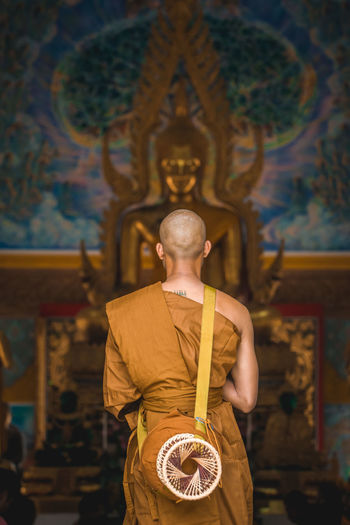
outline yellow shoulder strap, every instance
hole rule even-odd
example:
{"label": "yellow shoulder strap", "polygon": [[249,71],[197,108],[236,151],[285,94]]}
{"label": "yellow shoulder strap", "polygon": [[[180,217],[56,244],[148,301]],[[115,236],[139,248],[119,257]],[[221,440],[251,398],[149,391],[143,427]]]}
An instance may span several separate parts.
{"label": "yellow shoulder strap", "polygon": [[195,425],[196,429],[206,433],[206,428],[204,422],[207,417],[207,411],[208,397],[210,378],[213,337],[216,294],[216,290],[205,284],[202,317],[200,347],[199,356],[197,378],[197,383],[195,409],[194,416],[196,420]]}
{"label": "yellow shoulder strap", "polygon": [[[197,383],[195,407],[194,417],[196,418],[195,425],[196,429],[206,433],[206,427],[204,422],[207,417],[207,412],[208,396],[210,377],[213,337],[216,293],[215,288],[205,285],[204,290],[204,297],[202,315],[201,333],[197,379]],[[147,436],[147,430],[144,415],[144,410],[141,402],[139,409],[138,416],[137,435],[139,452],[141,452],[142,445]]]}

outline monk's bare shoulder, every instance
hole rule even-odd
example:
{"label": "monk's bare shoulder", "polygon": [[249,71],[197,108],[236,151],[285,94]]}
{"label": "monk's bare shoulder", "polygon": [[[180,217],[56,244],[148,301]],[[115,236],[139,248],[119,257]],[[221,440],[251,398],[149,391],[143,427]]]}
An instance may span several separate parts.
{"label": "monk's bare shoulder", "polygon": [[224,292],[217,290],[216,307],[217,311],[224,315],[226,317],[242,332],[247,325],[251,323],[251,319],[249,311],[241,302],[229,295]]}

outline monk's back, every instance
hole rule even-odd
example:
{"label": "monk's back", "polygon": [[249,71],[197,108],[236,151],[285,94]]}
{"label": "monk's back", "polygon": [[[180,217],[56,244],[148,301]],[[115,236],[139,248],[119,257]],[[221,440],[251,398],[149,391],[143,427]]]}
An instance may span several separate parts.
{"label": "monk's back", "polygon": [[[194,404],[201,328],[202,304],[174,293],[163,290],[160,282],[111,302],[107,307],[107,312],[110,319],[113,334],[124,362],[126,364],[132,380],[144,398],[146,406],[157,411],[164,412],[173,408],[190,410]],[[228,374],[235,362],[236,352],[240,337],[234,324],[222,314],[215,312],[214,332],[210,388],[210,396],[216,391],[216,397],[221,400],[221,390]],[[141,331],[143,338],[138,336]]]}
{"label": "monk's back", "polygon": [[[169,291],[164,291],[165,299],[173,322],[177,333],[181,354],[187,368],[191,384],[196,386],[197,370],[201,330],[202,304],[189,298],[181,296]],[[213,388],[222,388],[225,382],[227,375],[234,365],[236,357],[236,351],[240,338],[237,328],[229,319],[222,314],[216,311],[214,321],[214,331],[212,357],[210,387]]]}

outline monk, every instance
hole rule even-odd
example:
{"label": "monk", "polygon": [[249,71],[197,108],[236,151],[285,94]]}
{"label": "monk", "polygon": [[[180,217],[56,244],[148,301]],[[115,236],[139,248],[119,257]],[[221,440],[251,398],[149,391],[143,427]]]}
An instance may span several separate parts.
{"label": "monk", "polygon": [[216,294],[213,346],[208,405],[208,417],[221,438],[222,482],[209,497],[200,500],[175,502],[151,490],[145,482],[140,468],[136,430],[138,406],[142,399],[148,433],[166,415],[174,409],[193,417],[195,403],[197,370],[204,285],[200,278],[202,265],[211,248],[211,243],[207,239],[204,221],[193,211],[178,209],[166,216],[160,225],[160,241],[156,246],[156,251],[166,270],[166,281],[156,283],[107,303],[106,307],[109,324],[106,352],[103,387],[105,408],[120,420],[126,419],[132,431],[129,442],[123,482],[127,508],[124,525],[250,525],[252,521],[252,483],[244,445],[233,413],[232,406],[246,413],[250,412],[256,404],[258,384],[258,368],[255,354],[252,323],[248,310],[237,300],[218,290]]}

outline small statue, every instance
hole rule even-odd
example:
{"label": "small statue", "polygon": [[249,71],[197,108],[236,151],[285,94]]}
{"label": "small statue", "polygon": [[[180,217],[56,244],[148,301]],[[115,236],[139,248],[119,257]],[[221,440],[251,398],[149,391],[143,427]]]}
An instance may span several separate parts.
{"label": "small statue", "polygon": [[297,397],[294,392],[288,391],[283,391],[279,398],[280,408],[269,416],[264,434],[264,438],[263,445],[257,456],[257,464],[262,468],[296,468],[309,469],[314,467],[320,462],[320,458],[313,445],[313,430],[304,414],[296,410],[297,404]]}
{"label": "small statue", "polygon": [[43,449],[37,450],[36,455],[36,461],[39,466],[76,466],[93,464],[96,457],[96,452],[91,448],[92,438],[91,430],[87,427],[84,416],[78,409],[78,396],[74,391],[68,390],[61,393],[59,399],[60,406],[58,411],[52,410],[49,419],[47,437]]}

